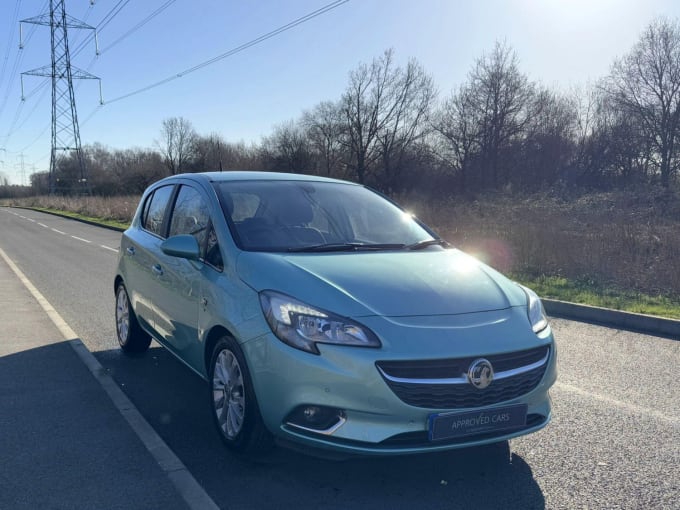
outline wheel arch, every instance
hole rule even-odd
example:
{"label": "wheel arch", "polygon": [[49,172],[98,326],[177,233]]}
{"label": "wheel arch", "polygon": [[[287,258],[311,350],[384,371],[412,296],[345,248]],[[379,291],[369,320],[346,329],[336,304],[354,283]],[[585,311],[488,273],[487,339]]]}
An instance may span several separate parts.
{"label": "wheel arch", "polygon": [[210,373],[210,363],[214,348],[219,339],[225,336],[235,338],[233,334],[225,327],[221,325],[215,325],[210,330],[206,336],[203,358],[203,363],[206,376]]}
{"label": "wheel arch", "polygon": [[116,275],[115,279],[114,280],[114,286],[113,288],[114,292],[114,296],[117,291],[119,285],[122,283],[124,284],[124,281],[121,275]]}

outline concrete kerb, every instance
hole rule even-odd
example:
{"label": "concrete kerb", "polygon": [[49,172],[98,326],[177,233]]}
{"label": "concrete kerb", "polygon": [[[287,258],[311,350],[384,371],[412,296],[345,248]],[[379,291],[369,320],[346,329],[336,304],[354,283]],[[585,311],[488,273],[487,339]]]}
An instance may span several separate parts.
{"label": "concrete kerb", "polygon": [[604,308],[550,299],[541,299],[548,315],[608,326],[657,336],[661,336],[680,341],[680,320],[671,319]]}

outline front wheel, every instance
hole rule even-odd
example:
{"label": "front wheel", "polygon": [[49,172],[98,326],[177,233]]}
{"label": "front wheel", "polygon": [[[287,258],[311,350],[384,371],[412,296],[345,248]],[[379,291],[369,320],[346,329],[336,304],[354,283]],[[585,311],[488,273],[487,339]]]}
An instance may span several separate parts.
{"label": "front wheel", "polygon": [[225,336],[218,341],[213,350],[209,367],[210,397],[213,419],[223,441],[229,449],[241,453],[261,453],[270,449],[273,444],[272,437],[263,423],[246,363],[238,344],[230,337]]}
{"label": "front wheel", "polygon": [[150,344],[151,338],[147,333],[143,331],[132,309],[126,289],[122,282],[117,286],[116,295],[116,329],[118,341],[123,351],[127,353],[137,353],[146,351]]}

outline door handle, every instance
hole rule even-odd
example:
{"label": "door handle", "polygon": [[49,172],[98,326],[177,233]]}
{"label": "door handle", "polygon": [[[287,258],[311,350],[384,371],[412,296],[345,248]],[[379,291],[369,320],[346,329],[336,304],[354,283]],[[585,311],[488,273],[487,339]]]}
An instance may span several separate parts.
{"label": "door handle", "polygon": [[135,255],[135,248],[131,246],[126,249],[127,254],[131,256]]}
{"label": "door handle", "polygon": [[158,276],[162,276],[163,275],[163,271],[162,267],[158,264],[154,265],[151,267],[153,273]]}

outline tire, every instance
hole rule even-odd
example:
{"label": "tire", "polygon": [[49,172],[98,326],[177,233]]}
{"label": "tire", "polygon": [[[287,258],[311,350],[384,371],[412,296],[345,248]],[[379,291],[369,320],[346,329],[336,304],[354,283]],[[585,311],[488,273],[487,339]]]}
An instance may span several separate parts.
{"label": "tire", "polygon": [[213,421],[224,444],[232,451],[244,454],[261,454],[273,448],[273,438],[263,423],[246,362],[240,348],[233,338],[226,336],[219,339],[213,350],[209,367],[209,392],[211,411]]}
{"label": "tire", "polygon": [[115,313],[117,338],[121,348],[126,353],[140,353],[146,351],[150,345],[151,339],[150,335],[143,331],[132,309],[126,289],[123,283],[119,283],[116,292],[116,311]]}

